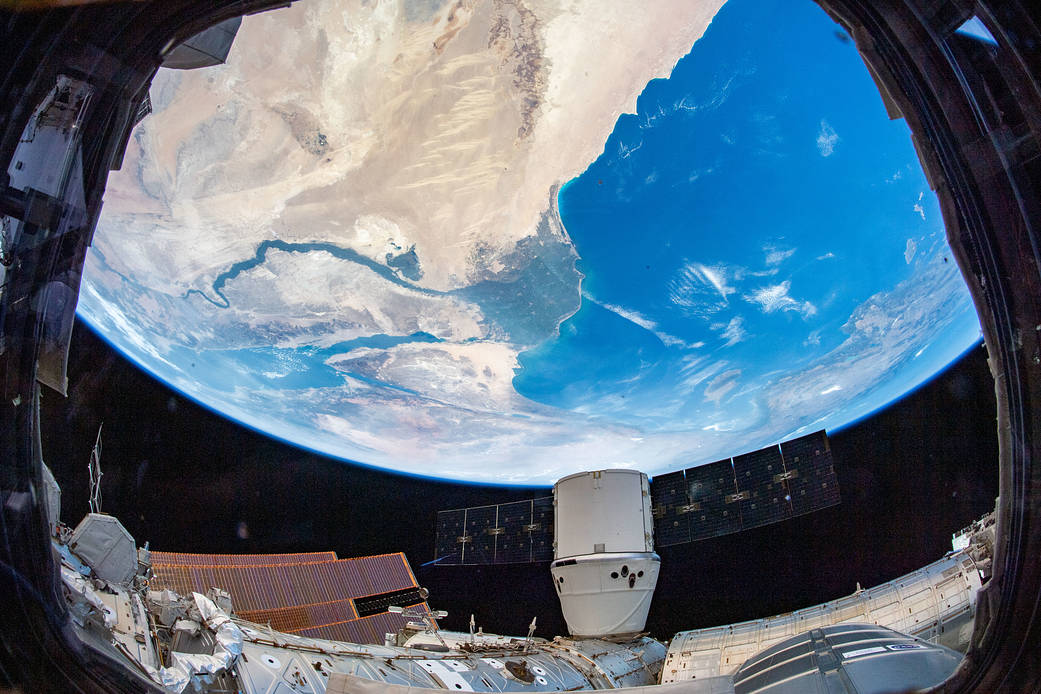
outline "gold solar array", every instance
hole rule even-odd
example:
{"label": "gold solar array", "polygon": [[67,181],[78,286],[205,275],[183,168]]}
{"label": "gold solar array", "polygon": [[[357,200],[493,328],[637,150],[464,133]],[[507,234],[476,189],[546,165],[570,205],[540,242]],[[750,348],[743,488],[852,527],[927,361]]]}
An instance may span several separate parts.
{"label": "gold solar array", "polygon": [[210,554],[151,551],[151,559],[154,564],[180,566],[245,566],[262,564],[279,565],[332,561],[338,559],[334,551],[304,553],[272,554]]}
{"label": "gold solar array", "polygon": [[[385,611],[360,618],[352,600],[419,587],[403,553],[397,553],[338,560],[334,552],[289,554],[211,555],[154,551],[151,555],[154,577],[150,585],[155,590],[170,589],[184,596],[194,592],[204,593],[213,586],[231,594],[234,613],[243,619],[260,624],[269,624],[274,630],[306,636],[363,643],[382,643],[386,632],[397,632],[409,619]],[[413,602],[428,611],[426,603],[417,599]]]}

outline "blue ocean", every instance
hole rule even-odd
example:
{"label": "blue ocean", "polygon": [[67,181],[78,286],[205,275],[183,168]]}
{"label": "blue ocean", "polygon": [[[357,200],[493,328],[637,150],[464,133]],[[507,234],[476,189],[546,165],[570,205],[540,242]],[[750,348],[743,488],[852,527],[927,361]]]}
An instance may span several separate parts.
{"label": "blue ocean", "polygon": [[[559,191],[560,217],[580,257],[576,265],[584,275],[581,309],[560,325],[559,336],[521,354],[514,386],[524,396],[543,403],[657,427],[674,426],[708,400],[723,408],[732,396],[745,392],[734,407],[754,407],[754,394],[773,370],[799,368],[847,341],[851,315],[875,294],[908,279],[928,253],[943,253],[943,232],[937,205],[917,161],[905,122],[888,118],[878,92],[849,37],[811,1],[730,0],[668,78],[651,81],[638,99],[637,114],[621,114],[599,157]],[[735,371],[725,398],[690,376],[710,359]],[[681,403],[674,396],[677,382],[692,383]]]}

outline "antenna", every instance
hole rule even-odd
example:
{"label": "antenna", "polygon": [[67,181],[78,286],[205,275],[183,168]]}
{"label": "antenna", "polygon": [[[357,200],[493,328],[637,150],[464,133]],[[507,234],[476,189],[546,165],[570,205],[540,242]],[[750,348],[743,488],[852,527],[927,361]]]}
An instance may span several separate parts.
{"label": "antenna", "polygon": [[89,463],[90,490],[89,507],[91,513],[101,513],[101,478],[103,474],[100,466],[102,422],[99,428],[95,444],[91,453]]}
{"label": "antenna", "polygon": [[532,618],[528,631],[525,641],[524,650],[526,652],[529,650],[536,627],[537,616]]}

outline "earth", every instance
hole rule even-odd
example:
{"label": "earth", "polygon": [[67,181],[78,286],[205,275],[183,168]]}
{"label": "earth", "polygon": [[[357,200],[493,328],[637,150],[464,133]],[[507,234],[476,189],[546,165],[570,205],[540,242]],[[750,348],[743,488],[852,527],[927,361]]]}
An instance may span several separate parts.
{"label": "earth", "polygon": [[113,173],[82,283],[78,314],[101,336],[152,375],[224,416],[272,436],[344,460],[410,474],[481,483],[544,484],[579,470],[633,467],[652,475],[740,454],[821,428],[835,431],[886,406],[935,376],[980,340],[979,320],[947,244],[942,218],[902,120],[891,120],[850,38],[809,0],[668,0],[639,8],[594,0],[314,0],[245,19],[226,65],[188,72],[160,70],[150,91],[154,111],[134,130],[121,171]]}

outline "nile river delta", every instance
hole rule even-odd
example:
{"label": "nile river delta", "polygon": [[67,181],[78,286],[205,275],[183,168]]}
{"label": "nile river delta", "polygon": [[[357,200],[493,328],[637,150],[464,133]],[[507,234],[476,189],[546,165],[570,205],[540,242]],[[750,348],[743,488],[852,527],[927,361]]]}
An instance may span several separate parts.
{"label": "nile river delta", "polygon": [[850,39],[812,3],[757,0],[666,1],[635,10],[622,3],[545,0],[436,3],[315,0],[245,19],[226,65],[192,72],[159,71],[150,92],[154,111],[134,131],[122,171],[113,173],[82,285],[78,314],[114,346],[150,373],[216,411],[270,435],[332,456],[407,473],[479,482],[544,483],[578,470],[634,466],[651,475],[748,451],[812,430],[840,428],[892,402],[942,370],[980,338],[971,298],[946,245],[943,222],[902,120],[891,120]]}

